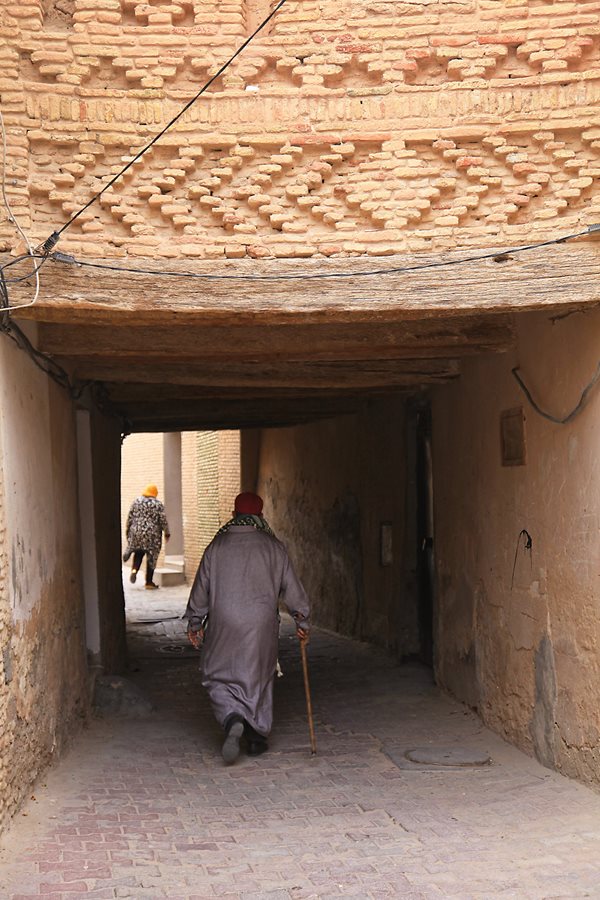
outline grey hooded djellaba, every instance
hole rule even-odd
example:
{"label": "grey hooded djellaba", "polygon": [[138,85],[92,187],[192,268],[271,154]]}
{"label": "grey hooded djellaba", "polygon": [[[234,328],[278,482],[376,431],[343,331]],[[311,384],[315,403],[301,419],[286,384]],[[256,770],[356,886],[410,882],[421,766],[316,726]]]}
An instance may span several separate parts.
{"label": "grey hooded djellaba", "polygon": [[309,605],[308,597],[296,574],[283,544],[273,536],[250,525],[231,525],[225,533],[219,533],[206,549],[194,581],[184,618],[189,620],[194,629],[207,614],[208,619],[201,663],[202,683],[208,693],[216,719],[222,726],[231,714],[240,715],[259,735],[268,736],[272,725],[273,687],[278,655],[278,604],[280,597],[298,626],[308,629]]}

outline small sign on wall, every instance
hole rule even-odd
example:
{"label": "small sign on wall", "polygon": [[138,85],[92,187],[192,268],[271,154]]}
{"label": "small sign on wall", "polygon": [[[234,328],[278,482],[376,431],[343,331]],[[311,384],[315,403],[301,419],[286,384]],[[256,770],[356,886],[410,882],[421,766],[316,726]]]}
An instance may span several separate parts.
{"label": "small sign on wall", "polygon": [[393,562],[392,526],[392,522],[382,522],[380,526],[380,562],[381,566],[391,566]]}
{"label": "small sign on wall", "polygon": [[501,445],[502,466],[517,466],[526,464],[525,425],[525,420],[522,407],[502,411],[500,418]]}

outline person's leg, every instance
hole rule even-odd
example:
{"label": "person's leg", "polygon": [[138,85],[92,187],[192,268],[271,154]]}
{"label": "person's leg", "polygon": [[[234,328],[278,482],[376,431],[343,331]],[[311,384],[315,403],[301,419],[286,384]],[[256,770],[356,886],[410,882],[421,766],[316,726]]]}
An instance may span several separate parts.
{"label": "person's leg", "polygon": [[240,715],[234,713],[227,717],[224,723],[225,737],[222,747],[222,757],[226,764],[230,765],[238,758],[240,751],[240,741],[244,733],[245,721]]}
{"label": "person's leg", "polygon": [[133,555],[132,570],[131,568],[130,581],[131,583],[135,583],[137,574],[141,566],[144,554],[144,551],[139,550],[135,550]]}
{"label": "person's leg", "polygon": [[151,563],[151,557],[146,553],[146,587],[156,587],[153,582],[154,568]]}
{"label": "person's leg", "polygon": [[267,738],[259,733],[246,721],[244,724],[244,732],[246,740],[248,755],[259,755],[267,751],[268,747],[268,743]]}

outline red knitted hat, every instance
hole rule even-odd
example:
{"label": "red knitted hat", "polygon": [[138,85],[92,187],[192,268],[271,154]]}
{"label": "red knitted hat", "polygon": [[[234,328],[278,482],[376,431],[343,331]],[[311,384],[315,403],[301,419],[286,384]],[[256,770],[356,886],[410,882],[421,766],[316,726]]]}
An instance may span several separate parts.
{"label": "red knitted hat", "polygon": [[235,499],[235,503],[234,508],[236,513],[251,515],[261,515],[263,507],[263,501],[261,497],[254,493],[250,492],[241,492]]}

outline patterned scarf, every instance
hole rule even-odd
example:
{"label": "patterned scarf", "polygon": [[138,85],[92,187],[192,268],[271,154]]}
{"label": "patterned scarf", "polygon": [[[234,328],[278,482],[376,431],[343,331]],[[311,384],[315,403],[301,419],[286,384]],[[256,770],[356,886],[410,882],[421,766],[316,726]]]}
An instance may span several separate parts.
{"label": "patterned scarf", "polygon": [[264,531],[271,536],[275,537],[274,533],[265,519],[261,516],[250,514],[238,514],[226,523],[218,530],[217,534],[223,534],[229,531],[232,526],[251,526],[260,531]]}

